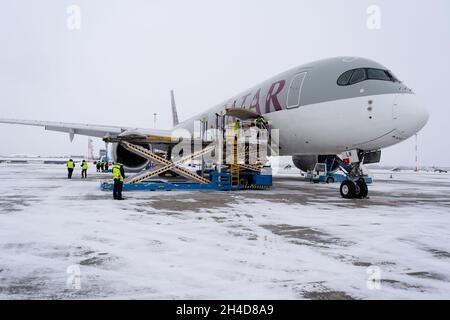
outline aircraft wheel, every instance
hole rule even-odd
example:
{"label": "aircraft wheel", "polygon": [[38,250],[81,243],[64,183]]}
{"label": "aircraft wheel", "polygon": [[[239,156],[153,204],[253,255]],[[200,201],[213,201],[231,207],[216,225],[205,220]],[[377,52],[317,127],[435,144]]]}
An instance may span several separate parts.
{"label": "aircraft wheel", "polygon": [[357,185],[359,189],[359,192],[358,197],[361,198],[366,198],[368,195],[368,187],[364,179],[362,178],[357,181]]}
{"label": "aircraft wheel", "polygon": [[242,187],[246,187],[250,185],[250,182],[248,177],[241,177],[239,181],[240,186]]}
{"label": "aircraft wheel", "polygon": [[341,183],[340,190],[341,196],[346,199],[351,199],[355,197],[356,193],[356,186],[354,182],[350,180],[346,180]]}
{"label": "aircraft wheel", "polygon": [[331,184],[335,182],[334,178],[332,177],[328,177],[326,181],[327,184]]}

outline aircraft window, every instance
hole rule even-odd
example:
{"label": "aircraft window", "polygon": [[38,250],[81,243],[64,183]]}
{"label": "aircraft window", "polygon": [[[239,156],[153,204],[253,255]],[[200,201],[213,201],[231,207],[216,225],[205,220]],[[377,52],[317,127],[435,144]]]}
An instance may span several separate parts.
{"label": "aircraft window", "polygon": [[349,84],[348,83],[354,71],[355,70],[349,70],[341,75],[338,79],[338,85],[344,86]]}
{"label": "aircraft window", "polygon": [[353,74],[350,80],[349,85],[350,85],[366,80],[366,74],[365,69],[356,69]]}
{"label": "aircraft window", "polygon": [[367,78],[369,79],[376,80],[391,81],[391,77],[389,75],[387,71],[379,69],[374,69],[370,68],[368,69],[367,70]]}

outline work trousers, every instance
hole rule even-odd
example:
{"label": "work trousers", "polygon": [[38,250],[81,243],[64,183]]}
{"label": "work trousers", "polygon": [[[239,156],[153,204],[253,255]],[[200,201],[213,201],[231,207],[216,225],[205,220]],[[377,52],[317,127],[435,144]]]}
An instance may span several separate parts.
{"label": "work trousers", "polygon": [[122,195],[123,181],[121,181],[118,179],[114,179],[113,197],[115,200],[120,199],[122,199]]}

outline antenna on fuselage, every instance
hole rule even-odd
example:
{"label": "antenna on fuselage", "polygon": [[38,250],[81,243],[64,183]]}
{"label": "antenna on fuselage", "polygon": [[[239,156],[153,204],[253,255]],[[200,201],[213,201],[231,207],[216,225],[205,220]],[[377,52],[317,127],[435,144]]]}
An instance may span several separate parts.
{"label": "antenna on fuselage", "polygon": [[176,107],[174,95],[174,91],[172,89],[171,92],[171,104],[172,114],[173,126],[175,126],[179,124],[178,116]]}

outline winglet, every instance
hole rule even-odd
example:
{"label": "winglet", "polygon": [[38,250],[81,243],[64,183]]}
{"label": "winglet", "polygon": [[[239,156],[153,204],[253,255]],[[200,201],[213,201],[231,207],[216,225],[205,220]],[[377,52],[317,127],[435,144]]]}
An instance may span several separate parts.
{"label": "winglet", "polygon": [[172,89],[171,91],[171,102],[172,114],[173,126],[175,126],[179,124],[179,122],[177,112],[175,101],[174,95],[174,91]]}

